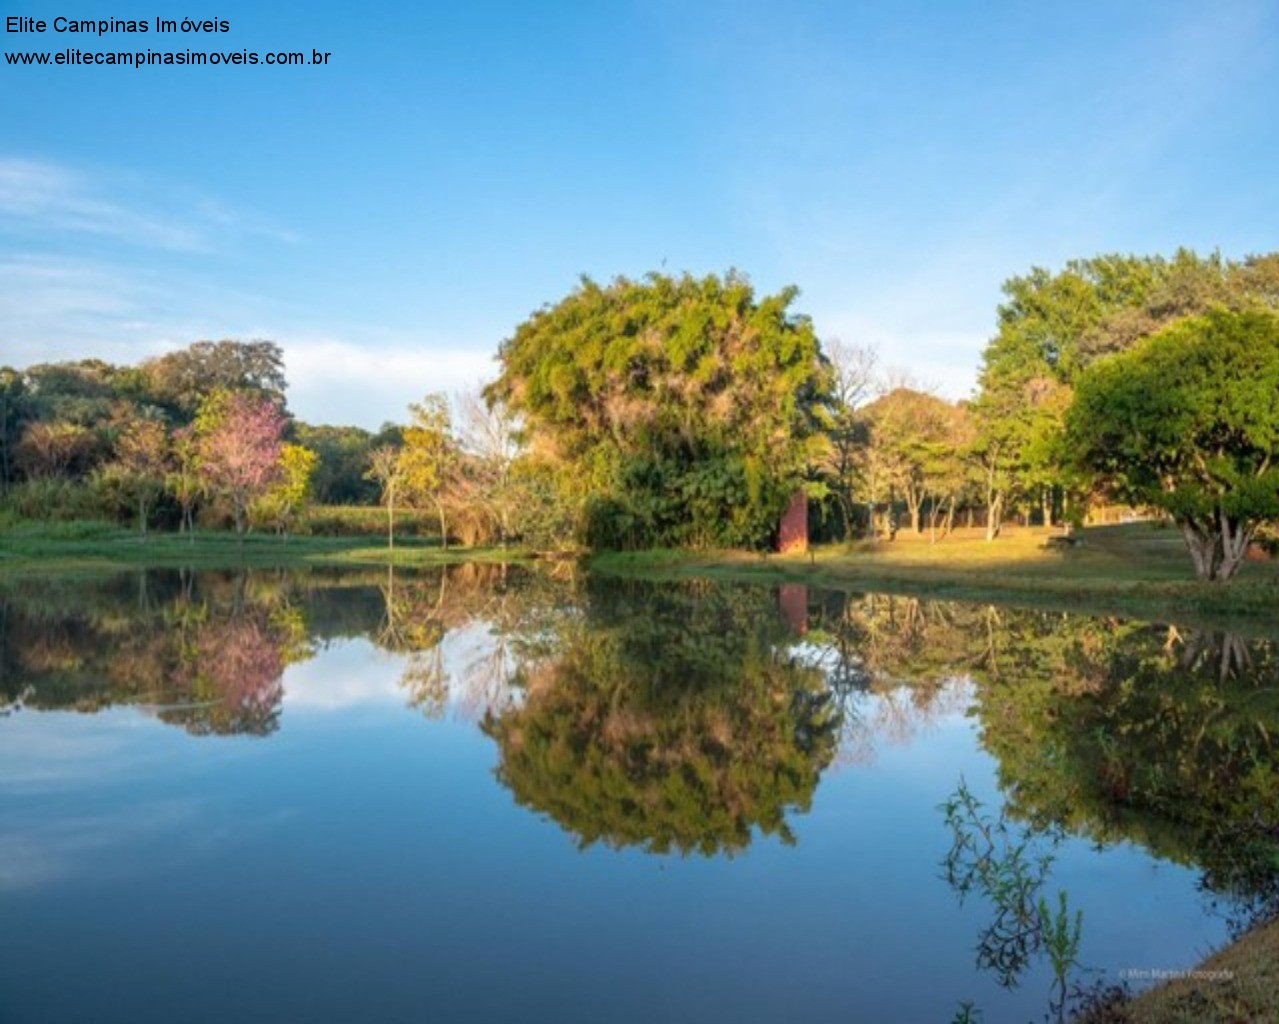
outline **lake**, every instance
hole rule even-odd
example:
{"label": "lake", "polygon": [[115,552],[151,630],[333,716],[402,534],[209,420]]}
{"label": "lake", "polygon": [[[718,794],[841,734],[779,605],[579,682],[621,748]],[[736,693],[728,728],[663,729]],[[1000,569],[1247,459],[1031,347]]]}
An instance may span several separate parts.
{"label": "lake", "polygon": [[463,565],[445,571],[177,572],[9,581],[0,590],[0,1018],[8,1024],[97,1021],[917,1021],[1053,1019],[1125,982],[1138,991],[1151,971],[1183,969],[1279,903],[1279,661],[1271,638],[1185,626],[788,587],[599,580],[576,570]]}

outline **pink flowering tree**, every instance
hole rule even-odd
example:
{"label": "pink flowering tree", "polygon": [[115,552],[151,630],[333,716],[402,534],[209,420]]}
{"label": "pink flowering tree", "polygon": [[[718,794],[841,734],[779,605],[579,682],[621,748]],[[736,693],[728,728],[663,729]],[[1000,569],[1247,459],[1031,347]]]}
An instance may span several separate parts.
{"label": "pink flowering tree", "polygon": [[230,507],[237,534],[243,534],[248,518],[248,511],[253,502],[268,492],[279,479],[281,470],[281,440],[286,422],[283,414],[272,399],[240,393],[214,392],[202,406],[195,422],[199,442],[199,464],[204,490]]}

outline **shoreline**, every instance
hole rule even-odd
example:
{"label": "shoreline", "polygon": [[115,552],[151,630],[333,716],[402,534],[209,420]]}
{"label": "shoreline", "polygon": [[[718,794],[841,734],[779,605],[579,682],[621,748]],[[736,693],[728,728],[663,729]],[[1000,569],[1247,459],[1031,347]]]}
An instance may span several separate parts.
{"label": "shoreline", "polygon": [[1149,525],[1086,528],[1075,535],[1082,540],[1076,549],[1044,546],[1055,531],[1020,528],[989,544],[973,535],[953,537],[931,545],[922,535],[870,544],[819,546],[800,556],[730,550],[656,550],[549,555],[526,548],[440,547],[434,539],[404,537],[388,550],[384,536],[236,535],[219,531],[198,532],[194,541],[173,532],[146,536],[101,522],[22,523],[0,534],[0,578],[65,573],[103,573],[143,567],[209,569],[247,567],[292,568],[388,565],[409,568],[470,562],[525,563],[548,558],[574,558],[594,575],[649,580],[704,579],[723,582],[780,585],[797,584],[842,591],[867,591],[933,600],[993,603],[1040,610],[1096,614],[1164,621],[1174,617],[1253,629],[1279,612],[1279,561],[1248,563],[1236,579],[1225,585],[1196,581],[1177,533]]}
{"label": "shoreline", "polygon": [[854,545],[823,545],[801,555],[730,551],[654,551],[601,553],[587,558],[587,565],[598,574],[655,579],[701,578],[720,581],[810,585],[824,589],[898,594],[923,599],[994,603],[1041,610],[1097,614],[1162,621],[1178,616],[1228,625],[1233,622],[1255,629],[1260,620],[1273,620],[1279,608],[1279,562],[1248,563],[1237,578],[1226,585],[1196,581],[1179,536],[1170,530],[1146,526],[1095,527],[1075,533],[1083,540],[1077,550],[1043,546],[1057,532],[1030,528],[989,543],[970,535],[930,544],[919,538]]}

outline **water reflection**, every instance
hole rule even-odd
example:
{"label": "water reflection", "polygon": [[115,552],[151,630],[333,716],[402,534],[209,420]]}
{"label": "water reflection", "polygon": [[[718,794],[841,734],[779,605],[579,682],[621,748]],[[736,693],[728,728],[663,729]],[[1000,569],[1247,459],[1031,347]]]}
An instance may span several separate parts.
{"label": "water reflection", "polygon": [[30,583],[7,592],[0,602],[0,702],[31,709],[91,712],[118,704],[136,705],[196,735],[267,735],[278,729],[282,695],[281,677],[286,665],[311,656],[309,636],[294,597],[295,587],[286,577],[252,577],[242,574],[139,573],[136,578],[93,584],[69,581]]}
{"label": "water reflection", "polygon": [[835,754],[839,715],[822,673],[790,652],[785,622],[769,591],[693,585],[662,589],[635,585],[586,587],[578,616],[562,625],[553,655],[520,670],[517,683],[525,698],[518,705],[489,711],[483,726],[501,750],[498,776],[521,804],[551,816],[582,844],[636,845],[653,852],[731,853],[745,848],[757,832],[793,842],[787,814],[808,810],[820,776]]}
{"label": "water reflection", "polygon": [[888,597],[683,583],[620,583],[497,566],[462,566],[432,573],[149,572],[97,582],[54,580],[9,584],[0,595],[0,715],[59,709],[89,712],[125,703],[198,736],[270,735],[285,721],[283,673],[339,638],[361,637],[398,661],[403,701],[432,718],[450,714],[475,721],[497,746],[497,777],[518,803],[556,822],[581,845],[631,846],[657,853],[735,853],[763,834],[791,842],[824,773],[872,763],[886,747],[907,742],[962,706],[975,719],[981,744],[995,759],[1006,814],[1035,828],[1059,828],[1102,844],[1132,841],[1161,858],[1198,868],[1205,890],[1224,901],[1240,925],[1279,908],[1279,659],[1272,639],[1107,619]]}
{"label": "water reflection", "polygon": [[978,721],[982,745],[996,757],[1008,814],[1039,828],[1061,827],[1101,843],[1133,841],[1163,858],[1202,867],[1207,890],[1256,903],[1247,917],[1279,909],[1275,896],[1279,865],[1279,656],[1273,639],[1212,630],[891,597],[826,595],[814,602],[808,641],[822,643],[830,685],[839,694],[905,687],[919,713],[911,725],[925,724],[947,682],[961,676],[972,681],[970,714]]}

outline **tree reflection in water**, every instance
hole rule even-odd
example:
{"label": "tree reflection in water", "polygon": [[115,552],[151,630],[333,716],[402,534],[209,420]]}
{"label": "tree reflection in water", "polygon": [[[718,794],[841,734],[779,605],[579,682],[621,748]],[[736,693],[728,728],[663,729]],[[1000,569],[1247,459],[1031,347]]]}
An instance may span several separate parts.
{"label": "tree reflection in water", "polygon": [[547,571],[470,564],[421,574],[378,569],[332,572],[143,572],[102,580],[8,582],[0,592],[0,713],[58,708],[87,711],[129,703],[196,734],[269,734],[281,723],[283,670],[333,639],[362,636],[403,661],[401,684],[408,703],[435,718],[447,712],[478,722],[499,746],[498,776],[520,803],[551,817],[583,844],[633,845],[651,851],[735,852],[760,833],[793,840],[792,817],[808,808],[822,772],[872,761],[886,744],[907,742],[964,708],[994,758],[1008,817],[1031,828],[1059,828],[1101,843],[1130,841],[1201,872],[1204,887],[1243,924],[1279,909],[1279,658],[1272,640],[1202,629],[898,597],[725,586],[703,582],[647,583],[584,579],[569,566]]}
{"label": "tree reflection in water", "polygon": [[924,729],[945,705],[947,686],[959,678],[971,681],[969,713],[976,721],[982,746],[994,756],[1008,816],[1034,829],[1064,829],[1103,844],[1127,841],[1200,871],[1203,885],[1231,913],[1236,929],[1279,911],[1279,658],[1274,640],[1203,628],[1174,628],[1115,619],[889,597],[825,594],[814,601],[807,642],[819,644],[833,691],[846,703],[844,752],[894,732],[892,724],[866,728],[864,694],[890,693],[894,699],[878,705],[880,715],[909,707],[898,729]]}
{"label": "tree reflection in water", "polygon": [[657,587],[641,584],[587,588],[580,618],[564,625],[556,653],[518,676],[526,698],[518,705],[487,717],[483,729],[497,741],[501,757],[497,775],[521,804],[550,816],[583,845],[638,846],[653,853],[733,853],[746,847],[757,833],[795,841],[787,816],[809,808],[819,776],[835,755],[839,718],[821,672],[788,653],[786,626],[769,591],[720,588],[701,584]]}
{"label": "tree reflection in water", "polygon": [[0,600],[0,692],[7,696],[12,681],[21,683],[20,699],[33,710],[65,709],[90,713],[119,703],[138,706],[196,735],[269,734],[278,728],[282,693],[281,678],[285,665],[309,656],[305,626],[294,604],[291,583],[279,574],[205,573],[198,576],[176,572],[147,572],[95,584],[48,582],[7,591]]}

